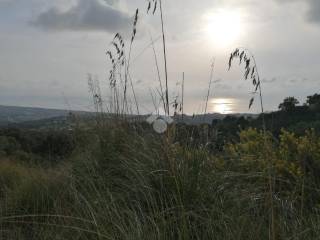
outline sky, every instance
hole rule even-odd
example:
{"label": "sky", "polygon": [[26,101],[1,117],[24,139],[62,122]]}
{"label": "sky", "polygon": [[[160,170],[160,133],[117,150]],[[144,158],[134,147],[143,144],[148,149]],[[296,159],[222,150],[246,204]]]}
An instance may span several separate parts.
{"label": "sky", "polygon": [[[257,100],[249,111],[248,105],[252,94],[252,85],[243,79],[243,68],[236,63],[228,72],[228,62],[230,54],[236,47],[244,47],[250,50],[255,57],[261,81],[264,106],[267,111],[276,110],[279,104],[285,97],[294,96],[303,104],[309,95],[319,92],[320,80],[320,0],[200,0],[163,0],[164,25],[167,47],[169,89],[170,102],[177,96],[181,97],[181,87],[182,73],[185,72],[185,113],[203,113],[209,84],[211,67],[213,59],[215,63],[208,107],[208,112],[230,113],[235,112],[260,112],[260,107]],[[130,72],[141,113],[152,113],[155,108],[152,103],[151,91],[155,97],[159,88],[156,66],[151,41],[151,36],[155,41],[154,45],[159,65],[161,78],[164,82],[164,69],[161,36],[161,25],[159,11],[154,14],[147,14],[148,0],[0,0],[0,105],[28,106],[82,110],[92,110],[93,106],[88,89],[87,78],[89,73],[99,80],[102,94],[106,103],[110,97],[109,76],[111,65],[105,53],[112,48],[111,43],[116,32],[123,35],[128,47],[136,8],[140,8],[137,29],[137,36],[133,44],[130,67]]]}

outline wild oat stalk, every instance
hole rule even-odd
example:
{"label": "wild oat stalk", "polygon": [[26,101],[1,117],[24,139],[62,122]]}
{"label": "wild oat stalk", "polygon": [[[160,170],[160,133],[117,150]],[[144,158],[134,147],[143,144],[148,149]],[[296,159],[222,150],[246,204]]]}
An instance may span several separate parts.
{"label": "wild oat stalk", "polygon": [[137,30],[137,26],[139,13],[139,9],[136,9],[136,12],[134,18],[133,28],[130,45],[128,60],[126,64],[125,81],[125,89],[124,93],[125,103],[126,105],[127,99],[126,100],[127,87],[128,79],[130,79],[130,84],[132,89],[138,116],[139,114],[139,109],[135,92],[131,77],[130,76],[129,70],[131,57],[132,47],[133,42],[136,36]]}
{"label": "wild oat stalk", "polygon": [[182,122],[184,119],[184,91],[185,77],[185,73],[183,72],[182,82],[181,89],[181,95],[182,95],[181,99],[182,97],[181,102],[181,110]]}
{"label": "wild oat stalk", "polygon": [[162,30],[162,34],[163,52],[164,56],[165,74],[165,88],[166,108],[165,110],[167,115],[169,116],[170,114],[169,98],[168,81],[168,75],[167,60],[166,45],[166,41],[164,27],[164,20],[163,13],[162,0],[148,0],[148,5],[147,12],[148,14],[152,7],[153,11],[152,12],[153,16],[155,14],[159,4],[160,16]]}
{"label": "wild oat stalk", "polygon": [[252,81],[252,85],[254,86],[253,96],[250,100],[249,107],[250,110],[255,100],[255,96],[258,92],[259,94],[261,111],[263,123],[263,129],[265,133],[266,129],[264,117],[264,110],[262,93],[260,77],[259,74],[258,69],[254,55],[247,49],[243,48],[238,48],[233,52],[231,54],[229,60],[229,71],[232,66],[233,60],[237,58],[239,59],[239,65],[244,64],[245,67],[244,78],[246,80],[250,79]]}
{"label": "wild oat stalk", "polygon": [[[118,32],[111,43],[111,49],[106,52],[106,54],[111,63],[112,67],[109,74],[109,86],[111,90],[112,95],[113,95],[112,99],[113,103],[111,103],[112,107],[114,108],[113,110],[116,114],[120,114],[120,107],[119,84],[117,75],[118,76],[119,76],[121,82],[122,78],[122,74],[121,74],[123,66],[125,65],[125,45],[124,41],[122,37]],[[123,107],[122,111],[122,113],[124,109]]]}
{"label": "wild oat stalk", "polygon": [[109,80],[109,84],[112,91],[116,99],[116,110],[118,114],[119,110],[119,97],[118,75],[121,84],[122,81],[122,73],[124,72],[123,97],[122,107],[121,114],[128,112],[128,106],[127,93],[129,80],[133,95],[138,115],[139,113],[139,109],[137,100],[129,70],[130,70],[130,64],[132,48],[133,43],[136,36],[139,12],[137,8],[134,17],[133,27],[128,55],[126,54],[125,47],[125,43],[123,38],[120,33],[117,33],[111,43],[112,48],[106,52],[107,55],[112,65],[112,70],[110,70]]}
{"label": "wild oat stalk", "polygon": [[100,85],[98,78],[92,78],[94,77],[90,74],[88,74],[88,85],[89,91],[92,97],[96,115],[97,117],[97,122],[98,124],[102,123],[103,113],[103,105],[102,96],[101,92]]}
{"label": "wild oat stalk", "polygon": [[[229,71],[232,65],[234,59],[239,59],[239,65],[243,64],[245,66],[244,79],[247,80],[251,80],[254,88],[253,96],[250,100],[249,105],[249,109],[251,108],[254,102],[256,93],[259,93],[260,102],[263,125],[265,155],[266,159],[270,159],[267,152],[268,144],[267,145],[266,127],[264,114],[264,110],[262,92],[261,83],[259,74],[258,69],[254,55],[246,48],[238,48],[231,53],[229,60]],[[276,239],[275,226],[274,200],[273,199],[274,187],[273,164],[271,160],[269,160],[268,176],[269,194],[269,198],[271,211],[270,216],[270,229],[269,239]]]}
{"label": "wild oat stalk", "polygon": [[[178,94],[174,99],[173,103],[172,101],[172,106],[174,111],[174,115],[175,117],[178,113],[179,107],[179,105],[181,106],[182,105],[178,103],[180,102],[178,101],[179,97]],[[180,107],[180,108],[181,111],[181,107]]]}
{"label": "wild oat stalk", "polygon": [[150,33],[150,35],[151,43],[152,47],[155,60],[156,67],[160,90],[160,97],[162,101],[164,109],[165,112],[166,108],[166,103],[163,91],[163,87],[161,79],[159,66],[158,61],[158,60],[155,48],[154,41],[151,35]]}
{"label": "wild oat stalk", "polygon": [[211,69],[209,83],[208,90],[206,98],[206,102],[205,106],[204,117],[204,119],[207,113],[207,110],[209,98],[211,90],[212,80],[213,80],[213,76],[214,68],[215,60],[214,58],[211,65]]}

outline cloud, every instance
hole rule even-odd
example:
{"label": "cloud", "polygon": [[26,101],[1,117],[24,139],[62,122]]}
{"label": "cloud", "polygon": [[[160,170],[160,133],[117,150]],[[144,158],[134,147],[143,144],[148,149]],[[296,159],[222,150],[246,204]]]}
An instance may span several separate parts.
{"label": "cloud", "polygon": [[262,79],[262,82],[267,83],[273,83],[277,81],[278,80],[274,77],[271,79],[265,79],[267,78]]}
{"label": "cloud", "polygon": [[131,27],[132,17],[120,9],[114,7],[113,1],[91,0],[78,0],[77,3],[66,11],[62,11],[54,6],[38,16],[32,23],[33,25],[46,30],[61,31],[104,31],[113,33],[119,31],[127,31]]}
{"label": "cloud", "polygon": [[232,90],[232,86],[226,85],[228,84],[224,84],[218,83],[220,84],[216,84],[214,87],[215,89],[224,90]]}
{"label": "cloud", "polygon": [[320,23],[320,1],[318,0],[308,0],[309,4],[309,10],[307,14],[308,14],[307,17],[309,21],[314,22]]}
{"label": "cloud", "polygon": [[305,3],[307,6],[306,16],[305,16],[307,21],[315,23],[320,23],[320,1],[318,0],[276,0],[276,2],[281,3]]}

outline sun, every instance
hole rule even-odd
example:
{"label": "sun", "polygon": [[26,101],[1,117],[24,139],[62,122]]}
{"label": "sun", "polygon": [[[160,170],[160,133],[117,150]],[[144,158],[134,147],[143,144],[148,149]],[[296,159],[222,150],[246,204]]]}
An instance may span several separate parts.
{"label": "sun", "polygon": [[205,20],[205,31],[210,39],[221,47],[229,46],[231,44],[236,42],[239,38],[244,28],[242,20],[242,16],[241,12],[237,10],[225,9],[221,9],[216,11],[206,14],[204,18]]}

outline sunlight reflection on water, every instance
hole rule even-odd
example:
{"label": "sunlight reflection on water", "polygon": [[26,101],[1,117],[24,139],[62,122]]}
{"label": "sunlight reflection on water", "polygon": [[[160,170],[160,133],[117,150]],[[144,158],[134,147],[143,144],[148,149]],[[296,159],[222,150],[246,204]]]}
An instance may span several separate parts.
{"label": "sunlight reflection on water", "polygon": [[211,99],[209,104],[210,110],[210,112],[224,114],[231,114],[236,112],[238,108],[238,103],[236,99],[228,98],[214,98],[216,99]]}

